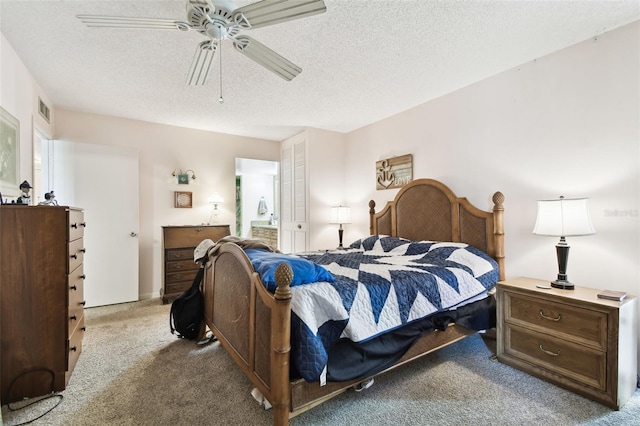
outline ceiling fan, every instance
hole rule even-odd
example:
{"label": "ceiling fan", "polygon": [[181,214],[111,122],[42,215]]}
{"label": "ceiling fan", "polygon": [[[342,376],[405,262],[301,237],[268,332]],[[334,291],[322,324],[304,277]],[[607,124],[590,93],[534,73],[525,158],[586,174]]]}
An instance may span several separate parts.
{"label": "ceiling fan", "polygon": [[186,82],[190,85],[203,85],[207,82],[213,59],[223,40],[230,39],[235,49],[249,58],[288,81],[296,77],[303,69],[249,36],[238,34],[243,30],[267,26],[326,12],[326,7],[323,0],[263,0],[238,8],[230,0],[187,0],[186,9],[187,22],[168,19],[121,17],[86,15],[77,15],[78,19],[90,27],[96,27],[190,31],[196,31],[209,38],[198,45]]}

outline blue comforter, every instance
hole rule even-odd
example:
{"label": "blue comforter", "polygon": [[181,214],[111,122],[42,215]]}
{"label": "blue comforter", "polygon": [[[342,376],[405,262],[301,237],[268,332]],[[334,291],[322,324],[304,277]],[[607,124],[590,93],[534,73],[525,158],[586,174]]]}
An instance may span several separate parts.
{"label": "blue comforter", "polygon": [[291,336],[292,352],[291,361],[298,373],[307,381],[324,381],[329,350],[340,339],[349,339],[355,342],[363,342],[381,334],[440,311],[445,311],[485,293],[499,280],[498,264],[487,254],[464,243],[436,242],[425,241],[415,242],[403,239],[376,235],[357,241],[347,250],[322,253],[300,253],[295,258],[306,259],[324,267],[334,279],[300,284],[292,287],[292,321]]}

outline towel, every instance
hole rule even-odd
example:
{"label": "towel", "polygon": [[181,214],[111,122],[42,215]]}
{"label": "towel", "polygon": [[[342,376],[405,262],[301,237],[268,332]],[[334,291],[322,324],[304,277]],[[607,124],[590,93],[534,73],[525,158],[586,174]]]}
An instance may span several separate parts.
{"label": "towel", "polygon": [[261,197],[259,202],[258,209],[258,214],[260,215],[264,215],[268,213],[268,209],[264,197]]}

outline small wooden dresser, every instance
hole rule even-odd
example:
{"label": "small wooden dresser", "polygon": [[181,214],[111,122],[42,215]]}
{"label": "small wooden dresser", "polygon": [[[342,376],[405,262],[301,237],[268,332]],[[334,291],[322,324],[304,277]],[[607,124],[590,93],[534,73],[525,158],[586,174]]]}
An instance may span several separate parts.
{"label": "small wooden dresser", "polygon": [[526,278],[516,278],[499,282],[497,290],[497,356],[500,361],[618,410],[635,391],[637,379],[637,304],[636,297],[629,295],[622,301],[601,300],[596,296],[600,290],[576,286],[574,290],[544,289],[536,286],[547,286],[550,282]]}
{"label": "small wooden dresser", "polygon": [[163,226],[164,280],[161,295],[163,303],[167,303],[182,293],[190,287],[196,275],[199,265],[194,262],[194,249],[202,240],[209,239],[215,242],[221,238],[230,235],[230,225],[199,225],[197,226]]}
{"label": "small wooden dresser", "polygon": [[64,206],[26,206],[4,205],[0,207],[0,329],[1,351],[0,355],[2,404],[19,400],[26,397],[34,397],[65,389],[81,352],[84,330],[83,267],[84,249],[83,238],[85,225],[83,210]]}

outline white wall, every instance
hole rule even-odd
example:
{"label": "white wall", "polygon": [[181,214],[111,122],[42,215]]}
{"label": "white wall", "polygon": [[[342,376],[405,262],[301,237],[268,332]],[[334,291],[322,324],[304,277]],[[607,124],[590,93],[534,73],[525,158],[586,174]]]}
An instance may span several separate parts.
{"label": "white wall", "polygon": [[[20,149],[19,182],[27,180],[33,185],[33,131],[34,127],[47,136],[52,136],[52,125],[44,120],[38,113],[38,96],[52,109],[52,104],[17,55],[4,36],[0,33],[0,104],[5,110],[20,122]],[[51,110],[51,124],[55,117],[55,113]],[[4,192],[4,197],[11,194]]]}
{"label": "white wall", "polygon": [[[139,151],[140,233],[140,298],[158,297],[162,279],[161,226],[166,225],[193,225],[208,222],[211,213],[208,197],[217,192],[226,202],[219,206],[218,224],[229,224],[233,233],[235,226],[235,167],[236,157],[275,161],[279,161],[279,142],[270,141],[156,124],[145,122],[78,112],[61,109],[56,109],[55,139],[85,143],[136,147]],[[170,183],[172,171],[177,168],[192,169],[198,178],[188,186]],[[193,192],[193,209],[174,208],[173,193],[177,190],[184,190]]]}
{"label": "white wall", "polygon": [[[569,239],[571,250],[568,268],[569,279],[585,286],[614,288],[639,294],[640,224],[639,206],[640,176],[640,86],[639,81],[640,23],[632,24],[521,66],[348,134],[346,180],[351,204],[357,207],[351,218],[358,221],[358,232],[368,231],[367,202],[371,197],[380,205],[395,195],[395,190],[375,191],[375,161],[404,154],[414,155],[414,177],[428,177],[440,180],[481,208],[490,209],[492,192],[499,190],[505,194],[507,276],[525,275],[553,279],[557,273],[554,238],[531,235],[535,220],[537,199],[590,196],[590,210],[597,235]],[[616,210],[623,213],[611,215]]]}
{"label": "white wall", "polygon": [[568,266],[568,278],[577,285],[622,290],[640,296],[640,68],[640,23],[636,22],[492,77],[397,115],[352,132],[346,136],[346,177],[348,200],[352,207],[352,224],[345,229],[345,241],[368,232],[367,201],[373,197],[380,209],[398,190],[375,191],[375,161],[406,154],[414,154],[414,178],[428,177],[443,181],[457,194],[486,210],[492,209],[491,196],[497,189],[506,195],[505,208],[506,277],[528,276],[552,280],[557,276],[556,238],[531,235],[536,214],[536,199],[589,196],[591,214],[597,235],[567,239],[571,249]]}

